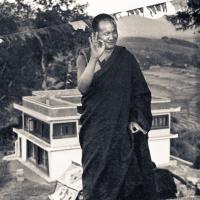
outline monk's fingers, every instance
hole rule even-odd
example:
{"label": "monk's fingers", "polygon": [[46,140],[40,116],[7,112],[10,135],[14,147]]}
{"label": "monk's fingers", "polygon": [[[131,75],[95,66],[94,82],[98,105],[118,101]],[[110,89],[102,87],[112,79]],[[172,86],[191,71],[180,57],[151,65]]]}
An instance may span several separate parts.
{"label": "monk's fingers", "polygon": [[129,127],[132,133],[136,133],[139,132],[139,128],[138,130],[131,122],[129,126]]}
{"label": "monk's fingers", "polygon": [[144,134],[148,134],[146,133],[148,132],[143,129],[139,130]]}
{"label": "monk's fingers", "polygon": [[94,45],[95,42],[95,37],[93,32],[91,35],[91,40]]}
{"label": "monk's fingers", "polygon": [[95,42],[98,42],[98,32],[95,32],[95,34],[94,38]]}
{"label": "monk's fingers", "polygon": [[90,48],[91,47],[92,49],[93,46],[91,37],[89,37]]}
{"label": "monk's fingers", "polygon": [[137,128],[135,129],[141,130],[142,128],[137,122],[133,122],[133,125]]}
{"label": "monk's fingers", "polygon": [[147,131],[140,127],[140,131],[144,134],[147,134]]}
{"label": "monk's fingers", "polygon": [[132,133],[138,133],[139,131],[140,130],[134,127],[131,129],[133,129]]}
{"label": "monk's fingers", "polygon": [[132,128],[135,134],[136,133],[140,131],[140,125],[139,127],[138,123],[134,122],[132,124]]}
{"label": "monk's fingers", "polygon": [[136,128],[144,134],[148,134],[147,133],[139,124],[135,122],[134,124]]}
{"label": "monk's fingers", "polygon": [[92,37],[89,37],[90,48],[93,49],[97,48],[96,47],[95,43],[92,41]]}
{"label": "monk's fingers", "polygon": [[142,128],[137,122],[133,122],[133,124],[137,130],[138,130],[144,134],[147,134],[147,131]]}

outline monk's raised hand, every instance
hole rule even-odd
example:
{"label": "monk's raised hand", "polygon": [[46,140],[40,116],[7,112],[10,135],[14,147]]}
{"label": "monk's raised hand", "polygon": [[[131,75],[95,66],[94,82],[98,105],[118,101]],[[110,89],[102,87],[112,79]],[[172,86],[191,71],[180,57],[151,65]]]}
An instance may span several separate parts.
{"label": "monk's raised hand", "polygon": [[142,128],[138,123],[134,122],[130,122],[129,125],[129,129],[130,129],[132,133],[138,133],[140,130],[143,134],[147,134],[147,132],[143,129]]}
{"label": "monk's raised hand", "polygon": [[90,38],[89,36],[89,40],[91,51],[91,57],[92,57],[98,60],[101,56],[103,53],[105,49],[105,45],[104,41],[98,39],[98,34],[96,31],[95,35],[93,32]]}

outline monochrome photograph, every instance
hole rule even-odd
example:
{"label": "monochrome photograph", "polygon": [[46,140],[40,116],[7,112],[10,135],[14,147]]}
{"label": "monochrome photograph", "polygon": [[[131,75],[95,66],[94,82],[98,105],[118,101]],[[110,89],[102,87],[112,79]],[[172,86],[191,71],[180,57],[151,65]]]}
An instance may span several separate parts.
{"label": "monochrome photograph", "polygon": [[0,200],[165,200],[178,199],[183,200],[193,200],[200,199],[200,57],[200,0],[126,0],[122,1],[104,0],[0,0]]}

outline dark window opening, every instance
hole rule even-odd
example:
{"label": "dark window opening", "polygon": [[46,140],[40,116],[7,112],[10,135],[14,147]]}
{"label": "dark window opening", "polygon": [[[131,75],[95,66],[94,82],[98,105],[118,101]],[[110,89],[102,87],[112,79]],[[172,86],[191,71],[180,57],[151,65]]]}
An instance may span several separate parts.
{"label": "dark window opening", "polygon": [[41,169],[46,172],[49,173],[48,170],[49,172],[48,156],[48,152],[36,145],[29,141],[27,141],[27,159],[33,163]]}
{"label": "dark window opening", "polygon": [[169,115],[159,115],[157,116],[153,116],[152,127],[152,129],[160,129],[169,128]]}
{"label": "dark window opening", "polygon": [[30,116],[25,114],[24,117],[24,129],[30,133],[32,133],[32,134],[37,136],[46,141],[49,143],[50,143],[50,125],[46,123],[34,118]]}
{"label": "dark window opening", "polygon": [[53,138],[55,139],[64,138],[71,137],[75,137],[77,134],[76,126],[76,122],[71,122],[67,123],[63,123],[55,124],[53,126]]}

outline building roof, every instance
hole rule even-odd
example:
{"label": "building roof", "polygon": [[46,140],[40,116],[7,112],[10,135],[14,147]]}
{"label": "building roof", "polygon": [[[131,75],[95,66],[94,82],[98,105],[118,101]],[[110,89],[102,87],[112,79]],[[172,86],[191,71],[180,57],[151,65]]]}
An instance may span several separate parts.
{"label": "building roof", "polygon": [[[38,118],[47,122],[60,120],[62,121],[64,120],[77,119],[81,116],[80,115],[77,111],[77,107],[82,105],[81,104],[81,98],[82,96],[78,89],[66,89],[62,90],[54,90],[36,91],[32,91],[32,96],[24,96],[23,98],[22,105],[14,104],[14,107],[19,110],[30,115]],[[153,114],[162,113],[167,113],[180,111],[180,107],[173,107],[172,108],[170,99],[159,97],[152,97],[152,112]]]}

